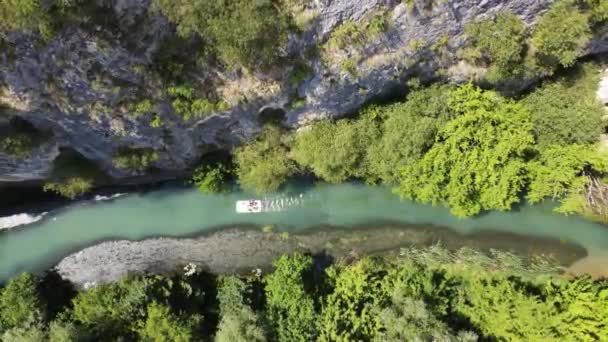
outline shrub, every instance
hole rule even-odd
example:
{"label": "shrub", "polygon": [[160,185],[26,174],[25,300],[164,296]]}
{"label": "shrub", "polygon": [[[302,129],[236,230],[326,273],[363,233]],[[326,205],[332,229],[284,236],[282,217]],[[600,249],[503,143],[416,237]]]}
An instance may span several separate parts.
{"label": "shrub", "polygon": [[327,47],[331,49],[345,49],[351,47],[358,48],[366,44],[381,35],[388,29],[388,25],[385,13],[376,13],[366,21],[361,23],[352,21],[346,21],[333,31],[327,43]]}
{"label": "shrub", "polygon": [[230,67],[241,65],[249,68],[271,65],[276,58],[277,52],[287,42],[288,24],[288,17],[271,0],[252,1],[244,0],[208,1],[175,0],[154,0],[154,5],[173,22],[177,25],[178,33],[185,37],[195,33],[205,40],[209,49],[215,52],[226,65]]}
{"label": "shrub", "polygon": [[303,62],[297,62],[294,66],[291,72],[288,77],[288,80],[291,86],[298,86],[304,81],[311,77],[313,71],[311,67],[307,64]]}
{"label": "shrub", "polygon": [[434,144],[437,133],[447,122],[451,115],[448,105],[448,97],[451,87],[447,86],[431,86],[431,87],[415,91],[409,94],[406,102],[391,105],[377,108],[383,119],[381,135],[370,143],[367,154],[369,162],[370,173],[388,184],[393,184],[398,181],[402,167],[415,162]]}
{"label": "shrub", "polygon": [[3,0],[0,4],[0,30],[4,31],[23,30],[41,34],[43,37],[50,38],[52,34],[52,30],[51,19],[47,11],[43,7],[39,0]]}
{"label": "shrub", "polygon": [[93,180],[89,178],[81,177],[71,177],[59,182],[53,182],[44,184],[43,190],[47,192],[53,192],[57,194],[70,199],[74,199],[78,197],[91,191],[93,187]]}
{"label": "shrub", "polygon": [[35,148],[36,144],[33,137],[27,134],[12,134],[0,139],[0,150],[8,155],[18,159],[24,159],[30,156],[33,148]]}
{"label": "shrub", "polygon": [[370,117],[362,120],[350,121],[344,120],[335,123],[327,120],[315,124],[307,130],[302,131],[297,135],[292,152],[292,157],[298,164],[311,170],[319,177],[328,182],[339,183],[354,177],[367,177],[368,173],[366,155],[367,147],[377,138],[378,130]]}
{"label": "shrub", "polygon": [[249,308],[244,307],[233,313],[223,316],[219,324],[217,333],[215,339],[216,342],[263,342],[267,341],[264,330],[257,315]]}
{"label": "shrub", "polygon": [[255,141],[240,147],[236,149],[234,153],[236,162],[236,173],[240,184],[244,189],[260,193],[272,192],[278,189],[296,170],[294,163],[288,157],[288,144],[284,141],[279,128],[272,126],[267,126]]}
{"label": "shrub", "polygon": [[173,99],[172,106],[176,113],[181,116],[184,121],[205,117],[215,112],[228,109],[228,104],[223,101],[214,102],[206,98],[199,98],[195,97],[195,91],[191,86],[183,85],[170,87],[168,88],[167,92]]}
{"label": "shrub", "polygon": [[149,99],[145,99],[137,103],[132,106],[131,110],[134,116],[137,117],[141,116],[141,115],[153,112],[154,108],[153,104],[152,103]]}
{"label": "shrub", "polygon": [[545,146],[555,144],[559,145],[572,144],[587,144],[597,141],[605,125],[602,121],[602,117],[607,113],[596,97],[596,91],[599,80],[599,74],[597,68],[589,64],[579,68],[576,72],[568,77],[564,77],[552,82],[547,82],[522,101],[530,112],[534,125],[534,131],[537,142],[541,149]]}
{"label": "shrub", "polygon": [[124,148],[126,149],[121,149],[113,159],[113,164],[116,168],[131,171],[142,172],[148,169],[159,157],[158,153],[152,149],[146,148]]}
{"label": "shrub", "polygon": [[0,293],[0,332],[4,329],[8,329],[32,325],[43,322],[46,314],[46,305],[38,290],[38,283],[39,279],[30,273],[23,273],[18,277],[14,278],[7,283]]}
{"label": "shrub", "polygon": [[142,340],[160,342],[168,341],[181,342],[188,342],[193,340],[193,333],[194,327],[197,322],[196,318],[190,319],[178,316],[172,313],[170,307],[154,302],[147,307],[147,318],[138,331]]}
{"label": "shrub", "polygon": [[312,266],[312,258],[298,254],[291,256],[282,256],[274,262],[275,270],[266,280],[266,291],[268,307],[267,314],[276,339],[280,341],[313,341],[315,334],[315,313],[313,300],[305,291],[303,284],[305,273],[309,271]]}
{"label": "shrub", "polygon": [[565,67],[572,66],[590,40],[591,34],[588,21],[589,15],[580,11],[573,0],[560,0],[552,6],[550,10],[545,14],[541,18],[535,27],[532,36],[532,43],[533,47],[536,52],[537,59],[540,65],[548,70],[553,70],[558,64]]}
{"label": "shrub", "polygon": [[206,165],[208,166],[202,166],[196,169],[193,174],[191,180],[192,183],[195,184],[199,191],[203,193],[218,193],[224,190],[225,183],[225,179],[227,175],[227,171],[224,166],[218,164],[214,166]]}
{"label": "shrub", "polygon": [[490,72],[495,80],[508,79],[521,71],[526,45],[526,29],[524,24],[520,18],[508,12],[501,12],[492,19],[477,21],[467,24],[464,31],[470,40],[471,46],[466,52],[466,57],[477,63],[481,62],[492,66]]}

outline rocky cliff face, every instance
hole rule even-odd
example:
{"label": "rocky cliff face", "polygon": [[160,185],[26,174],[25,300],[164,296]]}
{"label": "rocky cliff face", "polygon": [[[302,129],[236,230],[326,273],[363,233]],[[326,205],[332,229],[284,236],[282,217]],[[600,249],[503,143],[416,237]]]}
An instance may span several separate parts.
{"label": "rocky cliff face", "polygon": [[[159,157],[154,163],[160,177],[177,173],[192,165],[207,151],[214,149],[228,149],[254,136],[260,129],[259,117],[270,110],[284,111],[284,125],[296,128],[318,118],[342,116],[354,111],[371,99],[404,84],[413,75],[428,77],[447,77],[453,80],[467,80],[477,70],[458,61],[457,53],[464,43],[463,28],[467,22],[508,10],[518,15],[527,24],[532,24],[551,4],[553,0],[418,0],[409,6],[399,0],[310,0],[304,12],[308,19],[301,34],[292,34],[282,56],[303,60],[312,70],[298,85],[289,81],[291,66],[279,67],[269,72],[248,74],[209,67],[191,68],[185,71],[191,78],[211,86],[232,108],[200,120],[185,121],[175,114],[168,99],[163,95],[163,81],[150,71],[167,40],[175,36],[174,27],[163,17],[148,11],[149,0],[113,0],[109,10],[117,22],[117,29],[68,27],[48,43],[42,44],[33,37],[15,31],[6,38],[9,48],[0,53],[0,105],[9,109],[0,112],[5,117],[17,116],[30,123],[38,130],[52,133],[52,137],[33,150],[27,159],[19,159],[0,153],[0,182],[45,179],[53,168],[53,162],[63,148],[75,150],[113,178],[120,179],[142,176],[139,172],[118,169],[111,160],[122,147],[154,149]],[[379,13],[386,18],[388,29],[371,40],[338,52],[324,50],[323,45],[336,27],[347,21],[362,22]],[[162,126],[151,125],[152,115],[133,115],[133,104],[144,98],[152,99]],[[603,34],[590,45],[588,54],[608,51],[608,34]],[[344,70],[345,61],[350,63],[350,70]],[[316,48],[320,53],[309,53]]]}

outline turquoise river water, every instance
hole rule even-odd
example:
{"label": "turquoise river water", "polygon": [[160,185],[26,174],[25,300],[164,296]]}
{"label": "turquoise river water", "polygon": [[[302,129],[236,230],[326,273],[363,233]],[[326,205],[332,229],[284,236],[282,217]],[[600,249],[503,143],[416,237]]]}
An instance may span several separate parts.
{"label": "turquoise river water", "polygon": [[528,236],[557,239],[580,245],[588,251],[587,263],[593,264],[594,271],[608,275],[608,227],[575,217],[566,217],[552,212],[550,205],[524,206],[510,212],[491,212],[472,219],[459,219],[450,215],[448,209],[402,201],[387,188],[351,184],[335,185],[322,185],[306,188],[293,188],[280,196],[298,199],[298,203],[289,205],[281,212],[253,214],[236,214],[235,201],[255,197],[241,192],[234,192],[226,194],[204,195],[193,189],[167,189],[138,194],[131,194],[107,201],[85,201],[48,213],[41,221],[0,233],[0,281],[19,272],[37,270],[51,266],[68,253],[103,240],[116,239],[136,240],[156,236],[187,236],[202,233],[214,229],[244,224],[266,225],[273,224],[280,230],[298,232],[323,225],[352,226],[387,221],[409,224],[428,224],[447,227],[462,234],[471,234],[484,231],[507,232]]}

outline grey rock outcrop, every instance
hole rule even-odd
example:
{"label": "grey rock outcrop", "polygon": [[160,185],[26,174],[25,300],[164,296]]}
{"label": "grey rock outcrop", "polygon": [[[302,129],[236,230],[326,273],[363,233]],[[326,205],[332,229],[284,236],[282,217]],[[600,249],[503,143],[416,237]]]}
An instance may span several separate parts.
{"label": "grey rock outcrop", "polygon": [[[188,71],[193,78],[219,85],[216,90],[232,105],[231,109],[197,121],[184,121],[174,113],[169,101],[162,97],[164,84],[151,70],[156,56],[161,52],[165,40],[175,35],[173,28],[164,17],[148,13],[149,0],[112,0],[112,8],[119,23],[119,32],[93,32],[70,26],[42,47],[30,36],[15,32],[7,38],[14,51],[0,55],[0,105],[9,106],[22,118],[41,130],[52,132],[51,142],[32,154],[34,160],[16,163],[0,152],[0,174],[5,175],[0,181],[42,179],[48,176],[59,148],[67,147],[79,153],[115,179],[141,177],[139,172],[118,169],[111,160],[121,148],[148,148],[158,152],[159,158],[153,163],[160,176],[179,172],[191,166],[209,149],[228,149],[255,136],[260,130],[259,115],[266,107],[285,110],[285,126],[298,127],[321,118],[336,118],[357,110],[367,101],[405,83],[409,76],[418,75],[431,78],[439,72],[455,80],[467,80],[468,70],[459,66],[456,53],[464,44],[463,27],[467,22],[508,10],[519,16],[527,24],[532,24],[549,7],[553,0],[451,0],[447,1],[417,0],[411,9],[399,0],[310,0],[307,10],[315,16],[303,34],[293,35],[283,53],[304,56],[305,52],[326,42],[334,28],[347,21],[360,21],[379,11],[387,16],[389,28],[385,33],[353,51],[337,57],[339,61],[357,54],[357,76],[340,70],[339,62],[326,66],[319,57],[309,61],[314,74],[296,88],[287,81],[290,70],[279,70],[277,75],[246,75],[213,68]],[[143,98],[154,100],[156,117],[149,115],[134,115],[132,105]],[[597,53],[608,50],[608,33],[602,35],[589,46],[588,53]],[[440,54],[430,52],[432,45],[445,36],[449,42]],[[289,108],[295,95],[306,103],[295,108]],[[154,118],[163,122],[161,127],[153,127],[149,124]],[[229,98],[246,98],[247,101],[233,100]]]}

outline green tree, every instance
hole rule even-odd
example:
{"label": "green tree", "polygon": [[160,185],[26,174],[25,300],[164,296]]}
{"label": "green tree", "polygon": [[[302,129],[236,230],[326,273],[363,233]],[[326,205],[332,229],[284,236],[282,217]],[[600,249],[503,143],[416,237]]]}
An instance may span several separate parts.
{"label": "green tree", "polygon": [[5,0],[0,3],[0,30],[3,31],[22,30],[39,33],[48,38],[52,35],[52,29],[49,14],[43,8],[39,0]]}
{"label": "green tree", "polygon": [[45,341],[47,336],[43,328],[37,325],[33,325],[31,326],[19,327],[15,327],[8,330],[4,332],[1,336],[1,340],[4,342],[38,342]]}
{"label": "green tree", "polygon": [[215,339],[216,342],[264,342],[267,340],[258,316],[248,307],[242,306],[241,308],[222,316]]}
{"label": "green tree", "polygon": [[307,130],[298,133],[292,151],[292,156],[297,163],[313,171],[315,175],[328,182],[339,183],[354,177],[365,178],[369,175],[366,153],[368,147],[378,136],[378,128],[371,118],[364,118],[357,120],[342,120],[334,123],[328,120],[321,121],[315,124]]}
{"label": "green tree", "polygon": [[150,168],[151,166],[159,157],[158,153],[152,149],[148,148],[124,148],[119,150],[112,160],[114,166],[119,169],[137,172],[143,172]]}
{"label": "green tree", "polygon": [[493,275],[487,271],[476,276],[466,277],[465,283],[460,292],[456,306],[456,312],[465,316],[486,336],[500,340],[516,340],[537,341],[560,340],[553,327],[555,323],[555,316],[552,311],[553,307],[552,303],[544,300],[533,293],[533,284],[525,284],[531,288],[528,292],[524,292],[526,288],[518,285],[518,279],[508,279],[500,275]]}
{"label": "green tree", "polygon": [[147,318],[139,330],[139,334],[142,339],[146,341],[163,342],[188,342],[193,340],[193,333],[194,327],[198,322],[196,318],[186,319],[178,316],[172,313],[169,306],[153,302],[147,307]]}
{"label": "green tree", "polygon": [[531,38],[532,46],[536,54],[538,61],[547,71],[552,70],[559,65],[566,67],[573,65],[591,38],[591,33],[589,25],[589,14],[582,12],[573,0],[560,0],[554,4],[548,12],[544,14],[536,25]]}
{"label": "green tree", "polygon": [[198,167],[194,172],[191,178],[191,182],[197,187],[200,192],[205,193],[218,193],[223,191],[225,184],[225,180],[227,176],[227,170],[222,164],[218,164],[213,166],[209,165]]}
{"label": "green tree", "polygon": [[[38,285],[39,279],[30,273],[24,273],[19,276],[10,280],[0,293],[0,331],[13,328],[32,326],[45,321],[47,309],[45,302],[38,290]],[[16,330],[10,334],[19,332]]]}
{"label": "green tree", "polygon": [[379,336],[382,326],[380,319],[374,312],[381,303],[389,297],[383,286],[384,267],[370,259],[363,259],[354,264],[347,267],[339,268],[333,267],[327,270],[328,280],[333,290],[324,300],[322,313],[318,324],[320,332],[319,341],[369,341]]}
{"label": "green tree", "polygon": [[77,326],[74,322],[68,321],[54,321],[50,323],[48,331],[49,339],[50,342],[75,342],[87,340],[87,333],[81,327]]}
{"label": "green tree", "polygon": [[511,78],[521,72],[527,37],[526,28],[522,20],[514,14],[507,12],[501,12],[492,19],[477,21],[470,23],[465,26],[465,32],[471,41],[472,47],[464,51],[467,57],[477,63],[481,62],[491,66],[489,73],[489,78],[498,81]]}
{"label": "green tree", "polygon": [[587,176],[600,174],[608,172],[608,159],[606,155],[599,153],[594,146],[586,145],[570,145],[566,146],[552,145],[542,150],[539,157],[529,163],[530,183],[527,198],[531,203],[536,203],[541,201],[546,198],[550,198],[556,200],[565,200],[562,206],[556,209],[559,211],[570,213],[567,206],[569,197],[575,194],[579,191],[584,188],[588,181]]}
{"label": "green tree", "polygon": [[608,340],[608,300],[608,284],[606,281],[594,282],[588,277],[582,277],[569,282],[565,282],[560,285],[553,283],[549,283],[546,289],[557,311],[555,328],[565,337],[561,340],[593,341],[601,341]]}
{"label": "green tree", "polygon": [[267,316],[276,337],[279,341],[313,341],[316,334],[315,329],[315,313],[313,300],[305,290],[303,282],[305,273],[309,271],[312,265],[312,258],[297,253],[292,256],[283,256],[276,260],[274,264],[275,270],[266,280],[265,290],[267,298]]}
{"label": "green tree", "polygon": [[69,199],[75,199],[80,196],[89,192],[93,189],[93,180],[89,178],[83,177],[71,177],[62,181],[46,183],[43,187],[44,192],[53,192],[59,195]]}
{"label": "green tree", "polygon": [[246,67],[266,66],[271,64],[276,58],[278,50],[287,42],[288,24],[288,17],[273,1],[267,0],[254,1],[244,0],[199,1],[183,0],[176,1],[170,0],[154,0],[155,6],[173,22],[177,25],[179,34],[186,37],[195,32],[207,42],[207,48],[216,53],[227,66],[242,65]]}
{"label": "green tree", "polygon": [[608,20],[608,2],[601,0],[581,0],[582,4],[584,5],[586,9],[590,11],[591,19],[592,24],[601,24]]}
{"label": "green tree", "polygon": [[369,164],[370,173],[379,178],[385,183],[394,185],[398,181],[401,168],[418,160],[433,145],[437,132],[444,126],[451,114],[448,105],[448,95],[451,87],[435,85],[424,89],[417,90],[409,94],[406,102],[383,107],[374,108],[383,119],[380,137],[373,137],[368,148],[367,157]]}
{"label": "green tree", "polygon": [[513,203],[520,201],[518,196],[524,184],[526,175],[525,157],[533,143],[532,126],[529,114],[523,106],[502,98],[492,92],[484,92],[470,85],[464,85],[450,94],[450,107],[461,115],[449,122],[437,137],[437,141],[421,160],[404,168],[400,185],[396,191],[403,197],[427,203],[447,205],[455,216],[462,217],[474,215],[483,210],[509,210]]}
{"label": "green tree", "polygon": [[452,333],[446,323],[438,319],[432,312],[427,309],[426,303],[422,300],[409,297],[404,293],[403,288],[394,290],[389,305],[377,313],[384,328],[384,332],[380,333],[379,341],[450,341],[473,342],[477,341],[477,336],[469,332],[462,332],[455,336]]}
{"label": "green tree", "polygon": [[546,83],[526,97],[523,102],[531,114],[537,143],[541,148],[553,144],[585,144],[597,141],[605,125],[602,121],[602,117],[607,113],[596,97],[596,91],[599,80],[598,68],[590,64],[580,67],[572,76],[561,78],[554,82]]}
{"label": "green tree", "polygon": [[255,141],[237,148],[234,153],[236,164],[236,173],[240,184],[244,189],[253,191],[257,193],[262,193],[275,191],[295,172],[296,168],[293,162],[288,157],[288,144],[287,137],[281,134],[280,128],[272,126],[267,126]]}

